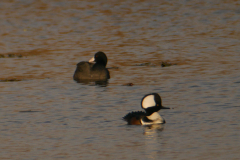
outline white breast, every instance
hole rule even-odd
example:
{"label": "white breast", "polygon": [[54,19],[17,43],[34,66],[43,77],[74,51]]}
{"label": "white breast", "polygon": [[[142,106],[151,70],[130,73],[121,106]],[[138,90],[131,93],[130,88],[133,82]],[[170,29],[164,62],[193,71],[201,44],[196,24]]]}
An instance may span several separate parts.
{"label": "white breast", "polygon": [[143,125],[158,124],[164,123],[164,119],[156,112],[155,112],[149,116],[146,117],[154,122],[145,122],[141,120],[141,122]]}

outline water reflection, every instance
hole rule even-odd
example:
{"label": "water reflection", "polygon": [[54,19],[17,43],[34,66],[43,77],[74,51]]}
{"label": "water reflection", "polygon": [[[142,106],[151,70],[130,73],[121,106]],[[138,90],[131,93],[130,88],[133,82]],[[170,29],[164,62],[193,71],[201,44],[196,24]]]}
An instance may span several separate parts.
{"label": "water reflection", "polygon": [[144,133],[143,134],[148,136],[152,136],[159,132],[162,132],[164,129],[164,124],[152,124],[154,125],[150,125],[144,126]]}
{"label": "water reflection", "polygon": [[153,124],[155,125],[144,126],[145,143],[146,149],[146,154],[149,160],[150,159],[155,159],[159,158],[158,152],[155,151],[158,150],[161,148],[162,143],[163,143],[160,135],[158,134],[161,133],[163,131],[164,127],[164,125],[162,124]]}
{"label": "water reflection", "polygon": [[77,83],[85,85],[93,86],[97,85],[95,86],[107,87],[109,83],[109,81],[108,80],[104,81],[100,81],[86,80],[75,80]]}

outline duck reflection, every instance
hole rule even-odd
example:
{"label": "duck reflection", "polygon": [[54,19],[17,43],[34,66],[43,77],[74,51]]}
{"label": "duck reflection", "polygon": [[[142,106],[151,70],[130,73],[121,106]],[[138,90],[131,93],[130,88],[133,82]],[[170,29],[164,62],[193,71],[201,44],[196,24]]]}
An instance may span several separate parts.
{"label": "duck reflection", "polygon": [[95,86],[95,85],[99,86],[104,87],[108,86],[109,83],[108,80],[104,81],[99,81],[85,80],[76,80],[76,82],[84,85]]}
{"label": "duck reflection", "polygon": [[154,124],[152,125],[148,125],[144,126],[144,133],[142,134],[146,135],[153,136],[158,133],[163,131],[164,129],[164,124]]}
{"label": "duck reflection", "polygon": [[159,159],[159,153],[164,146],[164,139],[162,138],[162,134],[161,134],[164,129],[164,124],[152,124],[154,125],[150,125],[144,126],[144,130],[143,134],[145,138],[145,146],[146,150],[145,150],[147,157],[147,159]]}

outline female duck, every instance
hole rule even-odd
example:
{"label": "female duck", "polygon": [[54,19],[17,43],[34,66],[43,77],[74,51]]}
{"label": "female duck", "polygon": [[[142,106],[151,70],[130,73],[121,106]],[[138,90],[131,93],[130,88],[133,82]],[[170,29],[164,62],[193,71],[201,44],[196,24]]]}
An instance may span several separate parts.
{"label": "female duck", "polygon": [[[107,61],[107,57],[104,52],[99,51],[99,52],[96,53],[93,58],[88,61],[90,62],[79,62],[77,65],[77,67],[73,76],[73,79],[77,81],[105,81],[110,78],[109,72],[107,68],[106,69]],[[96,62],[97,63],[92,63],[92,62]]]}
{"label": "female duck", "polygon": [[165,123],[165,121],[157,112],[161,109],[170,109],[170,108],[162,106],[161,97],[156,93],[152,93],[146,95],[142,98],[141,105],[145,112],[141,111],[133,112],[131,112],[124,116],[123,119],[124,120],[130,125],[146,125],[157,124],[161,124]]}

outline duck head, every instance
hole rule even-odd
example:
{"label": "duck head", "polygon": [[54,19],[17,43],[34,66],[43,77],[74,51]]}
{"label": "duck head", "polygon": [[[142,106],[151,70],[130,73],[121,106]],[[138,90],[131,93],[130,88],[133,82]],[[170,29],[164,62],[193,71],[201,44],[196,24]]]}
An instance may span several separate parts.
{"label": "duck head", "polygon": [[95,62],[98,64],[101,64],[105,66],[107,65],[107,57],[105,53],[100,51],[98,52],[93,56],[95,57],[92,57],[89,61],[90,63]]}
{"label": "duck head", "polygon": [[151,93],[146,95],[142,98],[141,104],[142,108],[146,111],[147,116],[149,116],[153,114],[151,113],[157,112],[161,109],[169,109],[171,108],[162,106],[161,96],[160,98],[159,94],[155,93]]}

